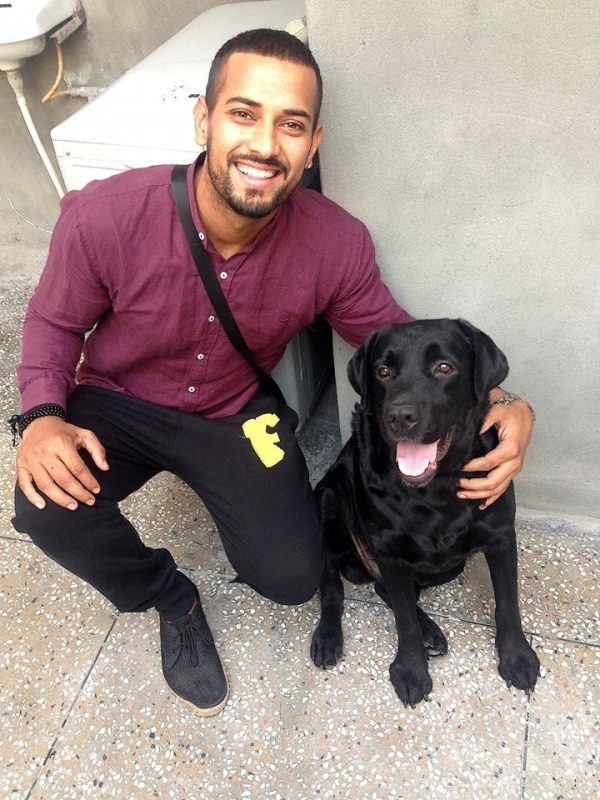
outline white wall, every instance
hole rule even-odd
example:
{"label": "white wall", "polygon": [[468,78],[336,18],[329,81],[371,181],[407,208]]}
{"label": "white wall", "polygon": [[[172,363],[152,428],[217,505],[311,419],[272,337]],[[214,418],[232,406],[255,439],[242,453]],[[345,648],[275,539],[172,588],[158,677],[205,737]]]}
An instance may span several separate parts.
{"label": "white wall", "polygon": [[[490,333],[508,356],[512,372],[504,385],[528,398],[537,409],[538,421],[525,469],[517,484],[519,504],[534,508],[600,516],[600,367],[598,333],[600,318],[600,5],[594,0],[407,0],[373,0],[359,5],[351,0],[307,0],[310,43],[323,71],[326,92],[322,118],[327,130],[321,150],[324,192],[365,221],[373,234],[383,275],[401,303],[416,316],[462,316]],[[344,433],[354,399],[345,379],[345,365],[352,351],[339,341],[336,347],[336,366]]]}

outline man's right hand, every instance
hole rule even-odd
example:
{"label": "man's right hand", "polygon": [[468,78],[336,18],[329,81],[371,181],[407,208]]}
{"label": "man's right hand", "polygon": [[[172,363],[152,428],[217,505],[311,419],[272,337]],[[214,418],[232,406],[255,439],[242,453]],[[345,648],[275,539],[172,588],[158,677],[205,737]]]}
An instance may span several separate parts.
{"label": "man's right hand", "polygon": [[97,467],[105,471],[109,469],[105,456],[105,449],[92,431],[74,426],[55,416],[35,418],[23,432],[23,440],[17,453],[17,484],[31,503],[42,510],[46,506],[46,497],[67,509],[74,510],[78,507],[78,501],[88,505],[94,505],[95,495],[101,490],[98,482],[79,455],[78,449],[87,449]]}

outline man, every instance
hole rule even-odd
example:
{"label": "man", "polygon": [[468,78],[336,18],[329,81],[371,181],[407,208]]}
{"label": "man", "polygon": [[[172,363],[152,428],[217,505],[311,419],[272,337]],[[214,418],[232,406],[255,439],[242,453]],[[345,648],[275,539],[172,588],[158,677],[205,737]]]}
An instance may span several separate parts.
{"label": "man", "polygon": [[[274,397],[258,392],[255,371],[229,344],[198,276],[173,204],[168,166],[129,171],[66,196],[51,243],[48,262],[26,314],[19,377],[23,413],[13,422],[24,439],[18,453],[15,528],[26,533],[53,559],[97,588],[122,611],[159,610],[163,672],[170,688],[201,715],[217,714],[228,698],[228,685],[194,586],[178,569],[168,550],[147,548],[116,505],[162,469],[175,473],[197,492],[214,518],[226,552],[240,579],[277,603],[296,604],[309,600],[318,586],[324,558],[305,463],[295,438],[296,415]],[[207,150],[188,170],[188,191],[193,220],[237,321],[258,363],[269,373],[293,335],[321,313],[350,344],[358,346],[373,328],[410,320],[380,280],[371,240],[364,226],[322,195],[296,187],[320,144],[321,75],[309,50],[295,38],[281,31],[259,30],[242,34],[224,45],[213,62],[206,91],[194,111],[196,138]],[[528,406],[519,400],[507,406],[493,405],[487,421],[499,428],[501,443],[493,453],[470,464],[468,469],[489,471],[487,477],[461,482],[460,493],[469,498],[493,503],[521,466],[533,424]]]}

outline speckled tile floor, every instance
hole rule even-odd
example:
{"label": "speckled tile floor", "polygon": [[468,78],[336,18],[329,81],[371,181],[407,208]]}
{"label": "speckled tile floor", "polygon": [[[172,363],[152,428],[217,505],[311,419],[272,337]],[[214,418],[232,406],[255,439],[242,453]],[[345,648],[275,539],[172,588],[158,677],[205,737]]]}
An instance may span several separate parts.
{"label": "speckled tile floor", "polygon": [[[491,587],[483,559],[475,558],[459,581],[424,593],[424,604],[445,630],[451,647],[448,656],[431,660],[434,689],[429,702],[407,711],[397,702],[386,673],[394,652],[393,616],[368,587],[347,587],[345,660],[328,672],[317,670],[309,661],[308,646],[319,611],[316,599],[299,608],[280,608],[230,580],[232,575],[209,517],[192,494],[170,475],[161,475],[126,504],[128,512],[150,544],[170,547],[182,568],[197,582],[231,683],[231,700],[221,715],[204,721],[187,710],[167,691],[161,675],[156,614],[118,615],[105,600],[43,556],[25,536],[15,533],[10,524],[14,452],[8,432],[0,435],[0,544],[3,566],[0,587],[2,629],[1,686],[0,799],[49,800],[92,798],[200,800],[347,800],[421,800],[432,798],[587,800],[600,796],[598,757],[600,746],[600,606],[598,595],[600,519],[559,519],[521,510],[519,520],[521,601],[524,625],[542,661],[542,676],[532,697],[507,689],[497,674],[493,640]],[[43,257],[40,251],[19,246],[0,247],[1,419],[7,418],[18,406],[13,373],[18,350],[20,319]],[[320,475],[338,446],[331,391],[301,438],[314,476]]]}

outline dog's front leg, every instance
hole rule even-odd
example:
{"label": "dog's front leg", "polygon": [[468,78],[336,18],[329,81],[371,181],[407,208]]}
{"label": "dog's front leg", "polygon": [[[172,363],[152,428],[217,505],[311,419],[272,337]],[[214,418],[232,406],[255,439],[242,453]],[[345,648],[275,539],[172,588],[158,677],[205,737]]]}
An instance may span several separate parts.
{"label": "dog's front leg", "polygon": [[539,673],[540,665],[538,657],[527,641],[522,629],[518,600],[517,556],[516,537],[513,532],[505,546],[500,549],[492,549],[485,552],[494,590],[496,609],[496,643],[499,660],[498,671],[507,684],[528,692],[533,690]]}
{"label": "dog's front leg", "polygon": [[427,665],[427,654],[423,644],[421,627],[417,613],[417,607],[412,570],[407,564],[397,562],[392,564],[379,565],[381,575],[394,614],[398,639],[398,648],[396,657],[390,666],[390,679],[399,698],[405,706],[413,707],[428,696],[432,688],[432,684]]}
{"label": "dog's front leg", "polygon": [[311,645],[311,657],[317,667],[325,668],[336,664],[342,656],[343,650],[343,634],[341,624],[343,609],[344,589],[337,563],[328,553],[321,580],[320,589],[321,617],[313,635]]}

